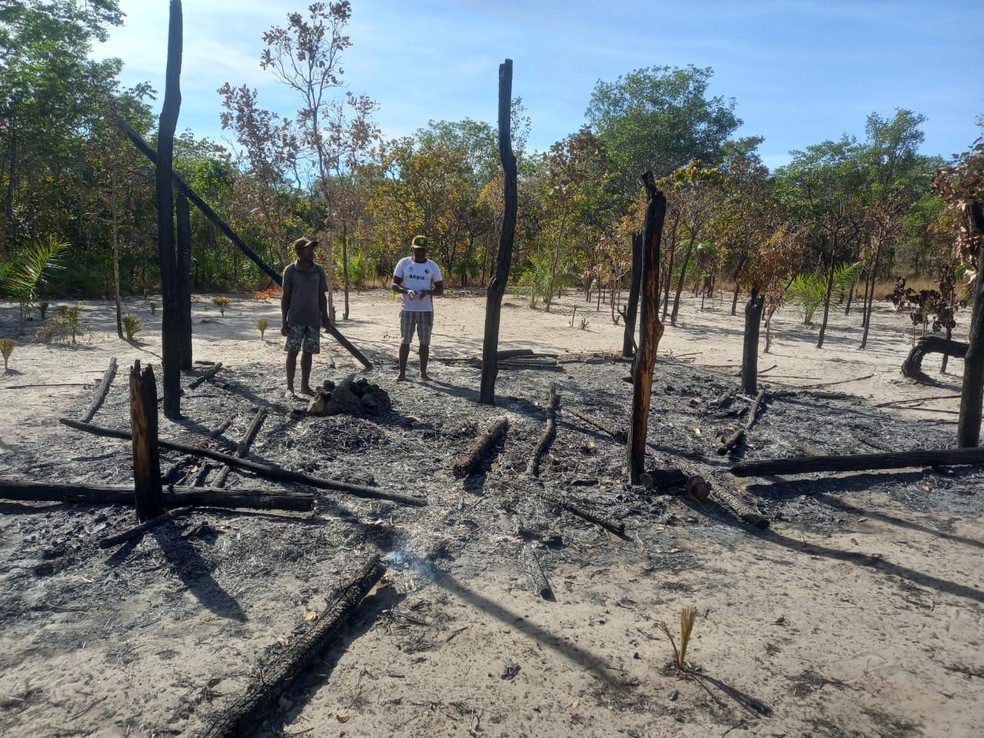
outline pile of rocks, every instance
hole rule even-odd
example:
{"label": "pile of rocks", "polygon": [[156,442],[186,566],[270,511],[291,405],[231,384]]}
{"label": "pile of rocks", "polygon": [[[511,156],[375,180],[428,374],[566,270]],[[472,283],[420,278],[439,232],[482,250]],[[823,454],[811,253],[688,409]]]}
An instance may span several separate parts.
{"label": "pile of rocks", "polygon": [[348,376],[337,385],[329,379],[317,390],[306,410],[307,415],[320,416],[347,414],[356,416],[369,415],[378,416],[391,410],[391,399],[385,390],[363,378],[357,379]]}

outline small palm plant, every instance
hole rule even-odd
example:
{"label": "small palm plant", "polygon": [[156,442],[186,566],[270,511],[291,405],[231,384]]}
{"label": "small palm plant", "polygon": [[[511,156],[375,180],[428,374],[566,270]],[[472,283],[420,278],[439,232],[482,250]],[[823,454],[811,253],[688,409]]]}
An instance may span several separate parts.
{"label": "small palm plant", "polygon": [[12,353],[17,342],[13,339],[0,339],[0,352],[3,358],[5,372],[9,370],[9,358]]}
{"label": "small palm plant", "polygon": [[122,318],[122,322],[127,341],[128,340],[132,341],[137,333],[139,332],[142,326],[142,322],[138,317],[128,315]]}
{"label": "small palm plant", "polygon": [[266,319],[258,319],[255,324],[261,335],[261,340],[264,340],[264,336],[265,332],[269,325],[269,321]]}
{"label": "small palm plant", "polygon": [[232,302],[231,298],[224,296],[217,296],[212,298],[213,304],[220,308],[220,315],[224,316],[224,311],[227,306]]}
{"label": "small palm plant", "polygon": [[680,615],[680,644],[678,648],[668,627],[665,622],[660,622],[659,626],[664,633],[668,637],[674,652],[674,664],[679,671],[684,672],[690,671],[685,659],[687,649],[697,614],[697,608],[690,606],[682,608]]}

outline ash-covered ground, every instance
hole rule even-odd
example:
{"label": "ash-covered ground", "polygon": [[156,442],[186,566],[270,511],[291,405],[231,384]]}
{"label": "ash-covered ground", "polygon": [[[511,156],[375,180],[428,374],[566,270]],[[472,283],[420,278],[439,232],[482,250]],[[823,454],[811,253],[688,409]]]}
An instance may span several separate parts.
{"label": "ash-covered ground", "polygon": [[[465,583],[495,570],[519,569],[521,547],[533,547],[547,576],[576,567],[618,567],[629,539],[658,572],[684,572],[699,567],[700,554],[672,542],[683,535],[720,543],[763,534],[716,501],[716,490],[730,491],[764,519],[814,533],[835,532],[856,512],[852,500],[859,493],[880,495],[914,514],[932,514],[945,522],[984,513],[984,472],[974,467],[913,469],[740,480],[727,471],[737,460],[951,448],[953,430],[936,421],[903,419],[831,388],[773,390],[763,377],[766,394],[745,440],[729,455],[717,454],[722,440],[744,425],[753,399],[738,392],[738,377],[661,357],[654,375],[647,469],[678,469],[708,480],[712,498],[701,505],[677,486],[657,491],[625,482],[625,444],[583,418],[623,432],[628,427],[631,392],[629,365],[613,356],[584,355],[498,372],[495,407],[477,403],[481,370],[465,361],[432,364],[432,381],[398,383],[389,363],[357,374],[387,391],[393,408],[378,415],[306,416],[303,404],[283,398],[282,378],[263,366],[231,366],[182,396],[180,423],[160,419],[161,438],[232,453],[259,408],[269,411],[245,458],[316,476],[426,500],[426,506],[414,507],[278,482],[233,469],[224,483],[231,490],[306,490],[317,496],[313,513],[186,508],[142,537],[103,550],[98,542],[135,525],[133,509],[115,505],[0,502],[0,673],[0,735],[197,735],[257,682],[265,667],[314,621],[332,591],[373,552],[388,557],[392,596],[378,595],[336,648],[343,650],[425,583],[420,565]],[[42,442],[4,465],[7,478],[126,486],[132,479],[130,444],[52,424]],[[318,687],[329,681],[336,653],[257,725],[258,734],[293,734],[287,726]],[[161,449],[162,473],[167,484],[214,484],[222,463]],[[501,417],[510,423],[504,439],[474,473],[460,480],[451,471],[456,460]],[[124,367],[92,422],[100,427],[129,430],[128,367]],[[558,394],[557,432],[535,476],[528,472],[531,454],[545,431],[551,384]],[[565,502],[625,527],[621,537],[570,512]],[[640,719],[653,705],[634,701],[622,707]],[[434,643],[406,641],[404,652],[434,650]],[[311,727],[309,735],[342,735],[340,717],[331,731]],[[78,395],[76,418],[93,400],[88,390]],[[716,715],[717,724],[739,726],[745,718]],[[430,609],[417,615],[435,625],[445,616]],[[346,375],[328,368],[327,378],[339,383]],[[207,366],[183,377],[186,388]],[[454,723],[466,731],[474,716]]]}

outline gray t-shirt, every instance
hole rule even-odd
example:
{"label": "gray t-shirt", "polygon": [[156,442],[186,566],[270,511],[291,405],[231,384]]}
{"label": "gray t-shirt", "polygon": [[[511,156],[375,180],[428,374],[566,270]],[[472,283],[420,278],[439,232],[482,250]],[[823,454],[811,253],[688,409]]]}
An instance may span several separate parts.
{"label": "gray t-shirt", "polygon": [[287,320],[289,325],[306,326],[320,326],[322,321],[320,313],[319,300],[320,295],[328,291],[328,285],[324,270],[319,265],[313,264],[309,269],[303,269],[295,262],[284,269],[282,282],[284,291],[290,293]]}

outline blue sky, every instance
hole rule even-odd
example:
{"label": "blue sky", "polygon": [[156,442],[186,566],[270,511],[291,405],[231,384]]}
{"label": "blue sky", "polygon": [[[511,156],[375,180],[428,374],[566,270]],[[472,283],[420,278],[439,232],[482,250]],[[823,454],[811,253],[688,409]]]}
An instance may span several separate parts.
{"label": "blue sky", "polygon": [[[353,14],[348,30],[353,44],[341,60],[349,91],[371,97],[381,106],[375,118],[387,136],[409,135],[432,120],[479,120],[496,126],[498,67],[506,57],[513,60],[513,96],[521,96],[532,126],[528,148],[542,151],[580,128],[594,86],[647,66],[712,67],[709,95],[736,99],[736,115],[745,122],[737,134],[765,136],[760,153],[771,168],[789,162],[789,152],[846,134],[863,139],[866,116],[873,112],[889,118],[901,107],[926,116],[924,154],[947,156],[967,150],[983,131],[975,122],[984,112],[983,0],[696,0],[669,2],[665,0],[352,0]],[[231,144],[219,124],[220,100],[216,91],[224,82],[258,89],[260,106],[288,116],[296,112],[299,100],[258,66],[263,33],[294,11],[306,13],[307,3],[274,0],[188,0],[183,3],[185,37],[179,129]],[[163,97],[169,0],[119,0],[127,23],[93,51],[96,57],[119,56],[124,60],[124,85],[148,80]]]}

